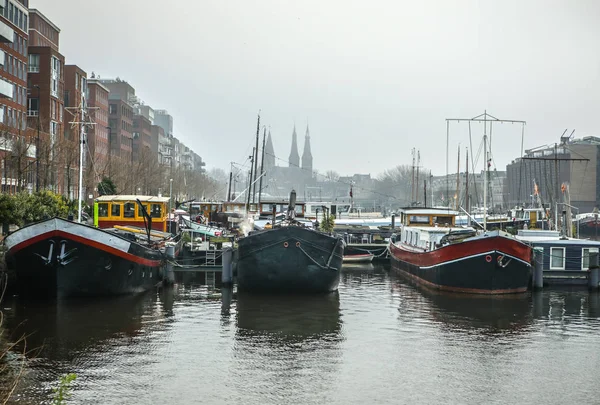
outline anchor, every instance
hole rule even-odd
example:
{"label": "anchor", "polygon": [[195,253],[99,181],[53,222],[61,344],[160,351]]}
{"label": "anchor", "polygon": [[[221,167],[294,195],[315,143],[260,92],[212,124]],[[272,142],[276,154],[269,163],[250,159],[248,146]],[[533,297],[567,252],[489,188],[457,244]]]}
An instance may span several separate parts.
{"label": "anchor", "polygon": [[37,253],[34,254],[38,256],[43,260],[43,261],[45,265],[49,265],[52,263],[53,259],[53,251],[55,242],[52,239],[51,241],[50,239],[49,244],[50,242],[49,253],[47,257],[45,257]]}
{"label": "anchor", "polygon": [[74,254],[77,250],[77,248],[72,249],[67,252],[65,252],[67,241],[65,240],[60,241],[61,247],[60,253],[57,257],[58,264],[65,266],[67,265],[77,258]]}

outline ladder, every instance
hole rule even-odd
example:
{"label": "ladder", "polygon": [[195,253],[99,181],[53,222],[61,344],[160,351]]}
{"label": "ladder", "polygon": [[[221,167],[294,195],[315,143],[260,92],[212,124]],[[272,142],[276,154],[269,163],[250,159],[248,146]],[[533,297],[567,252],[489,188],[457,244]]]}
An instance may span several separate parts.
{"label": "ladder", "polygon": [[207,250],[206,252],[206,256],[205,265],[210,266],[214,266],[216,263],[216,250]]}
{"label": "ladder", "polygon": [[215,287],[216,283],[215,278],[215,272],[210,271],[205,273],[205,282],[208,287]]}

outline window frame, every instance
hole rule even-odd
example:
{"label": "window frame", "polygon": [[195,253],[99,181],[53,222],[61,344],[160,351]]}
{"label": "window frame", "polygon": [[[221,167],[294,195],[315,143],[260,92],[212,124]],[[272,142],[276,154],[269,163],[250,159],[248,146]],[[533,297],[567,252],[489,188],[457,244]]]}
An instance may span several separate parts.
{"label": "window frame", "polygon": [[[581,269],[582,271],[589,270],[589,255],[592,253],[599,253],[600,248],[594,247],[583,247],[581,251],[582,252],[581,259]],[[588,266],[584,266],[585,253],[586,249],[588,251],[587,254]]]}
{"label": "window frame", "polygon": [[[565,270],[566,258],[566,248],[564,247],[550,247],[550,258],[549,269],[552,270]],[[557,267],[553,266],[553,262],[554,256],[553,251],[555,251],[556,250],[561,250],[562,252],[562,265],[561,267]]]}

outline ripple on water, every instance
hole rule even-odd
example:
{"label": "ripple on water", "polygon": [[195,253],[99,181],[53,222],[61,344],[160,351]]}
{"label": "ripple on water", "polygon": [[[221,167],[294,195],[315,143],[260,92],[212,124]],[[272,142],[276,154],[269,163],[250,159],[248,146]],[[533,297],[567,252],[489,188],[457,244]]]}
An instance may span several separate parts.
{"label": "ripple on water", "polygon": [[553,291],[500,298],[444,294],[416,287],[374,265],[363,270],[354,268],[342,274],[339,292],[325,296],[293,297],[224,294],[224,298],[205,286],[181,285],[156,293],[118,299],[38,305],[19,300],[6,305],[4,327],[7,334],[32,333],[28,345],[43,348],[31,358],[17,394],[20,403],[40,403],[49,398],[51,386],[66,372],[78,373],[73,392],[73,403],[134,404],[161,403],[327,404],[402,403],[419,404],[442,403],[589,403],[595,396],[596,372],[600,367],[596,336],[600,327],[600,299],[586,291]]}

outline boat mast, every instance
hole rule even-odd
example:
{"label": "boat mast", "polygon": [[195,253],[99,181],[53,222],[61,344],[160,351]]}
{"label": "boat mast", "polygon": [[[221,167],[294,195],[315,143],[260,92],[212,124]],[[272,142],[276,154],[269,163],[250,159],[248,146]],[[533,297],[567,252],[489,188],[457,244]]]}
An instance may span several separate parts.
{"label": "boat mast", "polygon": [[256,187],[256,179],[258,168],[258,152],[260,124],[260,112],[259,110],[257,125],[256,138],[255,143],[255,147],[253,152],[254,168],[254,178],[251,177],[251,182],[250,187],[252,190],[252,203],[256,202],[255,201]]}
{"label": "boat mast", "polygon": [[74,117],[74,121],[69,122],[72,128],[77,128],[79,133],[79,165],[78,182],[79,180],[78,189],[78,217],[77,221],[81,224],[83,199],[83,175],[84,149],[87,125],[92,127],[96,124],[88,117],[88,109],[97,109],[97,107],[89,108],[87,107],[84,92],[81,96],[81,100],[78,107],[65,107]]}
{"label": "boat mast", "polygon": [[[483,149],[484,147],[484,166],[485,164],[484,173],[484,216],[484,230],[486,230],[487,220],[487,180],[489,168],[488,163],[487,136],[487,122],[490,122],[490,126],[493,122],[502,123],[520,124],[525,125],[527,121],[498,119],[488,114],[486,110],[484,113],[473,118],[454,118],[446,119],[447,123],[447,129],[446,168],[447,175],[446,176],[446,186],[448,191],[448,155],[449,133],[449,125],[450,121],[461,122],[459,121],[474,122],[483,122],[484,124]],[[524,130],[522,133],[522,138],[523,136]]]}
{"label": "boat mast", "polygon": [[483,139],[484,161],[484,182],[483,205],[484,216],[483,220],[483,227],[484,233],[487,229],[487,196],[488,168],[487,145],[487,113],[485,110],[484,115],[484,130]]}
{"label": "boat mast", "polygon": [[455,208],[458,212],[459,203],[460,189],[460,145],[459,143],[458,152],[457,164],[456,185],[456,191]]}
{"label": "boat mast", "polygon": [[[263,175],[264,175],[264,163],[265,151],[266,131],[266,126],[264,129],[262,147],[261,167],[260,171],[261,171],[259,186],[258,203],[260,204],[261,200]],[[259,211],[260,213],[260,209],[259,207]]]}
{"label": "boat mast", "polygon": [[[469,166],[468,147],[466,150],[466,169],[465,190],[465,208],[467,212],[470,212],[469,205]],[[470,223],[470,218],[469,221]]]}

